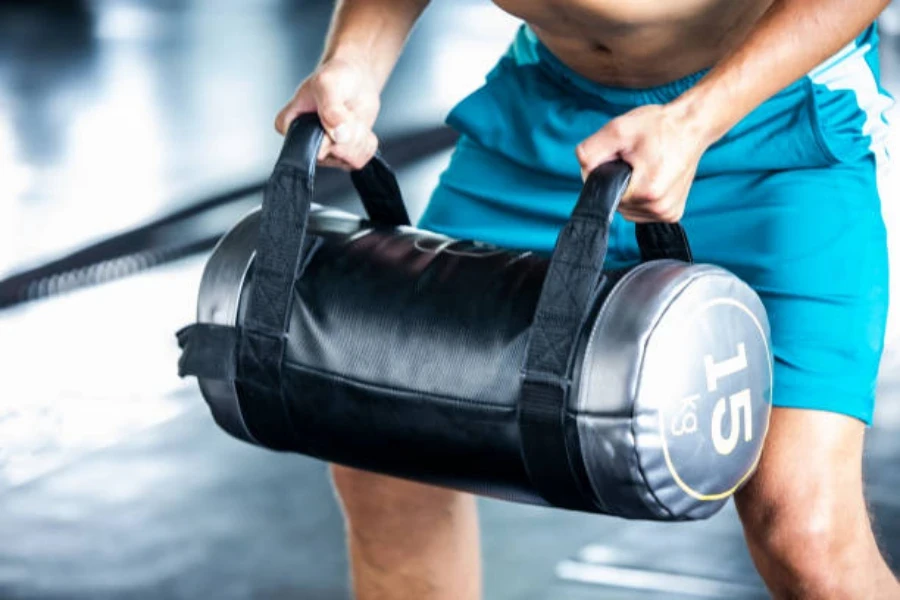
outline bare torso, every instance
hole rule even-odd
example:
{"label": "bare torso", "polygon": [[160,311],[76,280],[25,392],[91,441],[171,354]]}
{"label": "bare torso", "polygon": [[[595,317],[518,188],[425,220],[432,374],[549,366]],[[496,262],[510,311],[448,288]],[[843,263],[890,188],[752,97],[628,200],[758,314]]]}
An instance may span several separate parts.
{"label": "bare torso", "polygon": [[542,42],[561,60],[581,75],[602,83],[627,87],[649,87],[669,82],[713,65],[734,46],[739,43],[769,6],[773,0],[494,0],[499,7],[529,23]]}

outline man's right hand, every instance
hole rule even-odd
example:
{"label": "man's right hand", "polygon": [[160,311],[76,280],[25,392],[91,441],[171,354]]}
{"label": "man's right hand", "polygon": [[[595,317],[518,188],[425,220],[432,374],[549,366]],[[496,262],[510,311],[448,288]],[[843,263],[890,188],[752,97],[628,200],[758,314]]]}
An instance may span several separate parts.
{"label": "man's right hand", "polygon": [[292,98],[278,115],[274,126],[283,136],[292,121],[303,113],[317,112],[327,133],[319,154],[319,164],[351,170],[361,168],[370,160],[377,150],[378,140],[372,131],[380,106],[379,90],[375,80],[362,62],[335,57],[321,64],[298,88]]}

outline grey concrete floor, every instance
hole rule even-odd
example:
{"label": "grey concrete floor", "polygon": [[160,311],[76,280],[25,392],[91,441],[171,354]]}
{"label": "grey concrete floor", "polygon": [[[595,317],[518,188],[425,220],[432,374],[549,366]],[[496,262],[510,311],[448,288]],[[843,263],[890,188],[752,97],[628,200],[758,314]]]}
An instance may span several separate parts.
{"label": "grey concrete floor", "polygon": [[[180,382],[173,372],[178,353],[171,332],[192,320],[194,297],[204,256],[197,256],[124,280],[0,312],[0,598],[68,599],[137,598],[348,598],[342,523],[321,463],[301,457],[271,453],[231,439],[215,427],[192,382]],[[270,127],[274,113],[317,58],[331,2],[293,1],[98,1],[65,3],[0,1],[0,275],[36,263],[177,208],[195,197],[264,177],[281,143]],[[481,501],[486,597],[490,600],[621,598],[766,598],[746,551],[732,505],[708,522],[678,525],[638,523],[485,500]],[[380,131],[384,135],[439,122],[454,103],[476,86],[506,44],[516,23],[482,1],[436,0],[417,29],[385,96]],[[868,435],[865,466],[873,516],[885,550],[900,559],[900,338],[892,332],[884,363],[876,423]],[[448,156],[441,155],[401,172],[401,183],[417,212]],[[900,93],[900,36],[886,36],[884,62],[888,88]],[[900,229],[896,203],[886,202],[885,215],[893,232]],[[884,29],[900,34],[900,13],[889,13]],[[892,145],[900,155],[896,128]]]}

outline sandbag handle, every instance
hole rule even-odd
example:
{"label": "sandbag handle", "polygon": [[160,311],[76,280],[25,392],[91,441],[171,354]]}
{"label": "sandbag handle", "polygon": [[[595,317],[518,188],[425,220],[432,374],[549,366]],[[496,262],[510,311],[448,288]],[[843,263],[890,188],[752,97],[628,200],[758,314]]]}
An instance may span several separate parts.
{"label": "sandbag handle", "polygon": [[[325,135],[317,113],[299,115],[289,126],[280,154],[264,190],[254,265],[255,285],[249,299],[244,328],[273,337],[281,337],[287,330],[292,286],[305,264],[304,254],[310,244],[306,234],[313,197],[318,153]],[[350,174],[371,221],[385,225],[409,225],[409,219],[393,172],[381,156],[377,155],[362,169]]]}
{"label": "sandbag handle", "polygon": [[[349,172],[352,182],[361,200],[369,220],[376,224],[391,226],[410,225],[410,221],[395,174],[378,151],[362,169]],[[305,171],[310,182],[314,181],[317,164],[317,158],[325,133],[317,113],[307,113],[299,116],[289,125],[280,154],[276,163],[276,168],[280,165],[293,167]],[[311,196],[307,201],[312,202]]]}
{"label": "sandbag handle", "polygon": [[[578,510],[597,510],[588,499],[593,496],[580,490],[586,478],[584,465],[569,452],[566,416],[576,344],[598,289],[603,283],[603,270],[609,243],[609,233],[613,218],[630,182],[632,169],[625,161],[617,160],[600,165],[589,174],[572,214],[558,236],[532,322],[526,351],[518,419],[524,463],[534,486],[550,504]],[[685,233],[680,224],[649,223],[636,225],[636,235],[643,261],[667,258],[691,262],[692,257]]]}
{"label": "sandbag handle", "polygon": [[[526,371],[568,378],[572,351],[581,321],[585,317],[595,290],[601,281],[608,248],[610,228],[616,211],[629,185],[632,172],[630,165],[620,159],[600,165],[589,174],[570,218],[559,234],[550,262],[537,307],[531,341]],[[673,259],[691,263],[692,257],[686,234],[679,223],[641,223],[635,229],[642,260]],[[542,340],[549,335],[554,341],[546,344]]]}
{"label": "sandbag handle", "polygon": [[[264,191],[254,263],[254,285],[248,298],[245,316],[237,336],[236,368],[235,379],[241,387],[241,397],[254,406],[265,406],[278,425],[270,433],[265,445],[274,448],[304,448],[306,441],[298,438],[290,425],[291,417],[282,401],[282,369],[295,282],[309,263],[307,259],[320,240],[306,236],[314,191],[317,158],[325,133],[316,113],[299,116],[290,126],[283,147]],[[409,221],[394,174],[380,156],[376,156],[360,171],[350,175],[371,220],[384,225],[408,225]]]}
{"label": "sandbag handle", "polygon": [[[572,214],[583,212],[587,214],[595,210],[591,205],[595,204],[600,217],[606,225],[606,232],[607,243],[603,250],[605,262],[605,253],[608,246],[608,232],[614,216],[631,180],[632,168],[627,162],[619,159],[599,165],[589,176],[582,191],[583,192]],[[651,222],[635,224],[635,233],[642,262],[663,259],[672,259],[690,263],[694,261],[685,231],[680,223]],[[566,239],[561,239],[560,244],[572,243]]]}

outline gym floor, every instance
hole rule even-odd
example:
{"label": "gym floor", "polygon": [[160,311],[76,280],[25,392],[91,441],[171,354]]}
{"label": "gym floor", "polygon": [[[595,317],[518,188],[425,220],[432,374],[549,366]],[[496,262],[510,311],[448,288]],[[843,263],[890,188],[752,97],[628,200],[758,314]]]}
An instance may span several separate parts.
{"label": "gym floor", "polygon": [[[342,522],[322,464],[300,456],[275,454],[232,440],[215,426],[194,382],[177,379],[174,330],[193,320],[195,293],[206,254],[196,254],[129,277],[0,311],[0,599],[349,598]],[[47,0],[0,1],[0,279],[192,204],[195,200],[265,178],[281,143],[272,126],[274,115],[318,57],[332,2],[308,0],[103,0],[57,3]],[[707,522],[691,524],[639,523],[486,500],[481,501],[486,599],[499,600],[618,598],[766,598],[744,545],[733,506]],[[482,0],[435,0],[416,30],[385,94],[378,130],[383,139],[438,125],[451,106],[476,86],[504,48],[518,23]],[[872,514],[884,550],[900,562],[900,328],[892,324],[882,371],[877,419],[868,436],[865,467]],[[400,178],[414,216],[421,210],[449,154],[442,152],[400,170]],[[889,90],[900,97],[900,6],[895,2],[882,19],[884,79]],[[252,195],[210,217],[206,227],[223,229],[259,200]],[[887,202],[884,209],[895,249],[900,245],[900,210]],[[891,145],[900,157],[900,128],[894,128]],[[895,175],[889,194],[896,200],[900,182]],[[347,197],[331,201],[353,208]]]}

